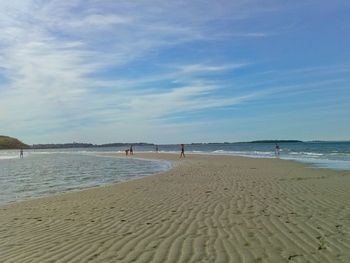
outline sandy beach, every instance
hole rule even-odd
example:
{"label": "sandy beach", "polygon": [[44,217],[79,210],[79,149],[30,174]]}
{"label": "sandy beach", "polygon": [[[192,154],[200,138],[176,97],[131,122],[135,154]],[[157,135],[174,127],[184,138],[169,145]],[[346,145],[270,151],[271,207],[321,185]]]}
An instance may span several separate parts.
{"label": "sandy beach", "polygon": [[177,154],[136,154],[135,157],[173,161],[173,168],[167,172],[113,185],[41,198],[0,206],[0,262],[184,262],[350,262],[350,172],[311,168],[291,161],[223,156],[189,155],[184,159],[179,160]]}

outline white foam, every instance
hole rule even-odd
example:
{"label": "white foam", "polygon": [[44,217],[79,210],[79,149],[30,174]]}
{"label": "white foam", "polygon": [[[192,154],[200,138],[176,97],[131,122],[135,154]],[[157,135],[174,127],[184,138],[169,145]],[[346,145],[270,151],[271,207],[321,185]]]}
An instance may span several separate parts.
{"label": "white foam", "polygon": [[14,156],[1,156],[0,154],[0,160],[3,160],[16,159],[20,157],[18,155]]}

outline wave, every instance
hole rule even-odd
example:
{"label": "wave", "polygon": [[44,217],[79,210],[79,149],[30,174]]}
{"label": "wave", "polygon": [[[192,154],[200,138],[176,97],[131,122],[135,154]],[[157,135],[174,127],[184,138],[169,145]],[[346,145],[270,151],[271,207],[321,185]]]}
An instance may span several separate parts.
{"label": "wave", "polygon": [[220,150],[216,150],[208,153],[223,155],[230,155],[248,157],[267,158],[276,156],[274,152],[252,151],[232,151]]}
{"label": "wave", "polygon": [[[331,153],[302,152],[295,152],[281,151],[280,159],[291,160],[310,164],[318,168],[326,168],[340,170],[350,170],[350,155],[346,153],[337,153],[336,155]],[[196,153],[214,155],[226,155],[246,157],[255,158],[275,158],[275,152],[271,151],[237,151],[217,150],[212,151],[186,151],[189,153]],[[169,153],[175,153],[172,151],[162,151]]]}
{"label": "wave", "polygon": [[17,155],[15,156],[0,156],[0,160],[6,160],[13,159],[17,159],[20,157]]}
{"label": "wave", "polygon": [[1,160],[18,159],[20,155],[19,151],[17,150],[1,150],[0,153],[0,160]]}
{"label": "wave", "polygon": [[290,160],[291,160],[304,163],[309,163],[318,168],[326,168],[338,170],[350,170],[350,160],[329,159],[327,158],[312,158],[296,157],[286,156],[281,159]]}

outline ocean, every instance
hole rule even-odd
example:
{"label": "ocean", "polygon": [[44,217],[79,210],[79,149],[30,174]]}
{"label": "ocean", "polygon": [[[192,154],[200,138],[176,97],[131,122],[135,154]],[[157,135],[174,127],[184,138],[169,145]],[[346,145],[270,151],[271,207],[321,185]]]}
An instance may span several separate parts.
{"label": "ocean", "polygon": [[[0,150],[0,204],[63,192],[104,185],[128,180],[161,172],[168,170],[172,164],[164,161],[152,161],[134,158],[120,158],[100,156],[101,153],[116,152],[124,153],[125,147],[109,147],[105,148],[89,148],[55,149],[43,150],[39,149],[31,150],[25,150],[23,159],[19,159],[19,151],[11,150]],[[296,142],[292,143],[280,143],[280,159],[292,160],[308,164],[310,168],[324,168],[342,170],[350,170],[350,142]],[[185,154],[195,153],[217,155],[226,155],[243,156],[255,158],[275,158],[275,143],[212,143],[208,144],[191,144],[185,146]],[[180,154],[180,145],[158,145],[159,152],[164,152]],[[135,145],[134,150],[137,157],[137,152],[155,152],[155,146],[139,146]]]}

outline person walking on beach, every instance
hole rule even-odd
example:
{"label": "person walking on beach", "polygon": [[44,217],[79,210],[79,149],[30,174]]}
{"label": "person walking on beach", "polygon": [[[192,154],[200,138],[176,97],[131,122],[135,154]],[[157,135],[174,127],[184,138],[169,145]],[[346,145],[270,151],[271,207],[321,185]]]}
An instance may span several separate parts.
{"label": "person walking on beach", "polygon": [[156,145],[156,150],[155,148],[156,152],[158,152],[159,148],[158,150],[158,145]]}
{"label": "person walking on beach", "polygon": [[184,157],[185,159],[184,148],[184,144],[181,144],[181,149],[180,158]]}
{"label": "person walking on beach", "polygon": [[20,157],[22,160],[23,156],[23,149],[20,149]]}
{"label": "person walking on beach", "polygon": [[133,155],[133,145],[130,145],[130,150],[129,148],[130,154],[131,155]]}
{"label": "person walking on beach", "polygon": [[276,142],[275,151],[275,156],[278,158],[280,155],[280,148],[278,144]]}

